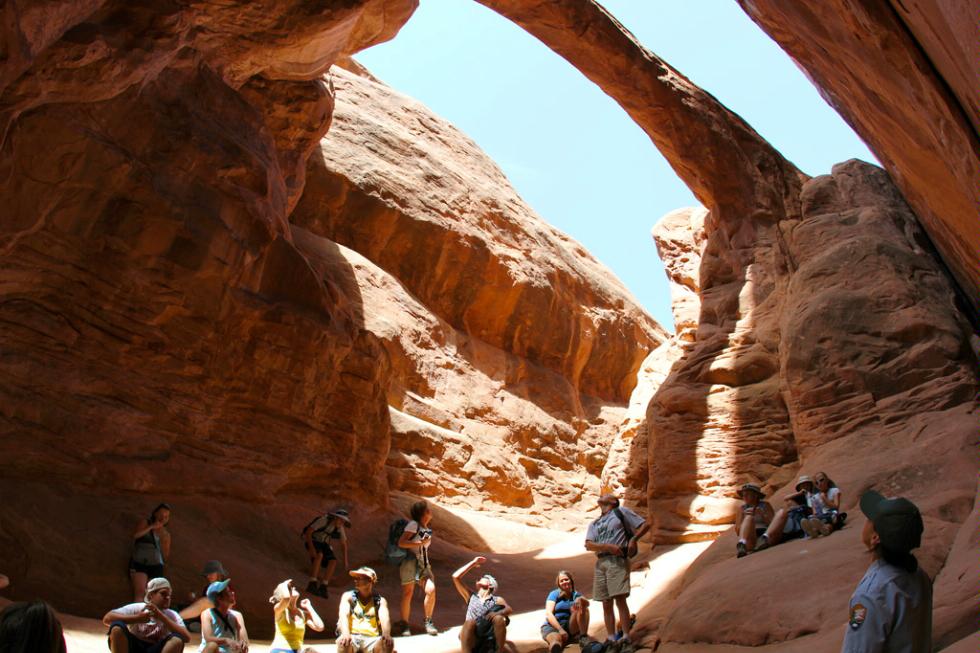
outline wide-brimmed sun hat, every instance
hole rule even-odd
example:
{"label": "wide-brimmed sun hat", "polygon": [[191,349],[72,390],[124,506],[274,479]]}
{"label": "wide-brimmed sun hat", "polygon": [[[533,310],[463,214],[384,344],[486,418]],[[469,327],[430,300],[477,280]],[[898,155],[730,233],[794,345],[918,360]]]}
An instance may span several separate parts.
{"label": "wide-brimmed sun hat", "polygon": [[759,486],[755,484],[751,483],[744,483],[740,488],[738,492],[738,496],[741,496],[744,492],[748,491],[756,493],[760,498],[764,498],[765,495]]}
{"label": "wide-brimmed sun hat", "polygon": [[815,484],[813,480],[810,476],[806,475],[801,475],[798,480],[795,487],[796,491],[800,491],[800,486],[806,483]]}
{"label": "wide-brimmed sun hat", "polygon": [[211,560],[206,562],[201,573],[202,576],[206,576],[212,574],[219,574],[222,576],[227,576],[228,574],[220,561],[216,560]]}
{"label": "wide-brimmed sun hat", "polygon": [[328,512],[328,516],[340,518],[349,528],[351,525],[351,521],[349,515],[349,511],[343,508],[339,508],[332,511]]}

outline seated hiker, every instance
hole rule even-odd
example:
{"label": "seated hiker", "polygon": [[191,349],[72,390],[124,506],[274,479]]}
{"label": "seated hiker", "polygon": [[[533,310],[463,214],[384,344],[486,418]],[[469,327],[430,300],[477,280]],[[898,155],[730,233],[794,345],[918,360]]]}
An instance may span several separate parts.
{"label": "seated hiker", "polygon": [[579,642],[580,648],[585,649],[589,642],[588,631],[589,622],[588,601],[583,595],[575,590],[574,580],[570,572],[563,570],[558,572],[556,579],[557,587],[550,592],[546,600],[546,621],[541,627],[541,635],[549,646],[549,653],[559,653],[567,645],[575,641]]}
{"label": "seated hiker", "polygon": [[[201,573],[207,582],[199,597],[192,593],[188,597],[192,600],[178,611],[180,615],[189,629],[199,632],[200,628],[200,616],[202,612],[215,606],[207,596],[207,590],[211,583],[226,579],[229,575],[219,560],[211,560],[206,562]],[[191,624],[196,625],[194,629]]]}
{"label": "seated hiker", "polygon": [[183,650],[185,642],[189,641],[190,635],[179,615],[170,608],[172,588],[167,578],[158,577],[149,581],[146,587],[144,601],[125,605],[109,612],[103,618],[103,623],[109,627],[108,636],[109,650],[113,653],[175,653]]}
{"label": "seated hiker", "polygon": [[764,535],[774,516],[774,511],[770,503],[763,500],[765,496],[759,486],[751,483],[747,483],[740,487],[739,494],[743,501],[738,518],[738,530],[737,557],[743,557],[755,548],[758,537]]}
{"label": "seated hiker", "polygon": [[249,640],[242,614],[232,609],[236,603],[236,594],[230,586],[230,578],[210,584],[206,593],[207,598],[216,606],[207,610],[201,614],[201,643],[199,649],[199,653],[247,653],[249,649]]}
{"label": "seated hiker", "polygon": [[315,653],[313,648],[303,648],[305,633],[307,627],[319,632],[323,631],[324,625],[309,599],[299,599],[300,593],[295,587],[291,579],[279,583],[269,601],[274,607],[275,635],[270,647],[270,653]]}
{"label": "seated hiker", "polygon": [[40,600],[29,602],[19,602],[8,605],[0,615],[0,650],[4,653],[66,653],[67,649],[62,627],[54,611],[49,604]]}
{"label": "seated hiker", "polygon": [[841,498],[841,491],[833,481],[824,473],[820,472],[813,477],[814,489],[809,496],[809,504],[814,514],[803,521],[802,527],[809,537],[817,537],[828,534],[842,527],[847,514],[840,512]]}
{"label": "seated hiker", "polygon": [[391,622],[387,601],[374,590],[374,586],[377,581],[377,573],[371,567],[362,567],[349,572],[355,585],[354,589],[344,593],[340,599],[336,646],[338,653],[392,653],[394,648],[391,632]]}
{"label": "seated hiker", "polygon": [[303,529],[302,534],[312,565],[309,582],[306,587],[306,592],[325,598],[328,598],[328,587],[337,566],[337,557],[333,549],[334,543],[338,546],[342,555],[344,568],[349,569],[347,538],[346,529],[352,527],[347,509],[338,508],[315,519]]}
{"label": "seated hiker", "polygon": [[503,598],[495,594],[499,583],[489,574],[482,575],[475,583],[476,592],[472,592],[463,584],[462,579],[469,571],[480,566],[486,562],[486,558],[478,556],[455,571],[452,577],[454,585],[460,595],[467,604],[465,621],[460,631],[461,653],[493,653],[497,651],[516,651],[515,647],[506,640],[506,630],[512,610]]}
{"label": "seated hiker", "polygon": [[801,476],[797,482],[795,492],[787,496],[784,501],[784,507],[777,511],[765,533],[760,536],[754,550],[760,551],[784,541],[787,541],[804,537],[803,522],[813,512],[808,503],[808,496],[813,487],[812,479],[808,476]]}

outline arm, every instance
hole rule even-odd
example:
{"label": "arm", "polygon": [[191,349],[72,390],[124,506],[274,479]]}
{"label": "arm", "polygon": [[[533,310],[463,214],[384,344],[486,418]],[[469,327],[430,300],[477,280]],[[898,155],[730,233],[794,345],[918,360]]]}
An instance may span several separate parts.
{"label": "arm", "polygon": [[339,608],[338,621],[338,625],[339,635],[336,641],[336,646],[338,650],[349,645],[351,641],[350,624],[350,592],[346,592],[341,595]]}
{"label": "arm", "polygon": [[378,617],[381,630],[381,636],[387,647],[387,650],[393,650],[393,641],[391,635],[391,626],[390,615],[387,602],[384,598],[381,598]]}
{"label": "arm", "polygon": [[309,599],[303,599],[300,603],[300,607],[306,615],[306,624],[313,630],[317,632],[322,632],[324,629],[324,623],[313,607]]}
{"label": "arm", "polygon": [[343,561],[345,569],[349,569],[348,550],[348,542],[345,525],[341,524],[339,529],[340,541],[340,547],[342,551]]}
{"label": "arm", "polygon": [[114,622],[122,622],[127,624],[138,623],[144,623],[150,620],[151,613],[145,609],[134,613],[118,610],[110,611],[103,616],[103,624],[107,626]]}
{"label": "arm", "polygon": [[398,546],[407,549],[416,549],[422,546],[422,542],[412,542],[411,538],[415,536],[418,530],[409,531],[407,526],[398,541]]}
{"label": "arm", "polygon": [[216,637],[214,634],[212,620],[208,615],[210,613],[202,613],[201,618],[201,636],[202,642],[209,643],[214,642],[222,646],[229,646],[233,644],[232,640],[224,637]]}
{"label": "arm", "polygon": [[512,608],[509,605],[504,598],[497,596],[499,597],[495,597],[495,601],[498,606],[503,606],[503,609],[495,611],[495,614],[505,617],[510,616],[513,612]]}
{"label": "arm", "polygon": [[565,630],[561,626],[554,614],[554,610],[556,603],[556,601],[550,599],[546,601],[546,619],[547,623],[557,630],[558,634],[563,636],[567,634]]}
{"label": "arm", "polygon": [[169,631],[178,635],[186,644],[190,639],[190,634],[182,622],[174,619],[165,611],[151,603],[147,603],[147,610],[156,620],[164,625]]}
{"label": "arm", "polygon": [[620,551],[619,547],[614,544],[610,544],[598,543],[591,540],[586,540],[585,545],[586,550],[598,553],[619,553]]}
{"label": "arm", "polygon": [[239,640],[241,644],[241,649],[242,653],[248,653],[250,641],[248,635],[247,630],[245,626],[244,619],[240,612],[232,610],[228,612],[238,621],[239,631]]}
{"label": "arm", "polygon": [[452,576],[453,582],[456,589],[465,602],[469,602],[470,591],[462,582],[462,577],[466,575],[470,570],[481,565],[486,562],[486,557],[478,556],[455,571]]}
{"label": "arm", "polygon": [[[274,621],[279,619],[279,617],[283,610],[285,610],[288,605],[290,598],[286,597],[274,604]],[[302,607],[302,601],[301,604]]]}
{"label": "arm", "polygon": [[132,537],[134,540],[144,536],[152,530],[156,525],[156,523],[150,524],[147,520],[143,519],[139,523],[133,533]]}
{"label": "arm", "polygon": [[649,532],[650,526],[648,522],[644,522],[640,528],[634,532],[633,536],[627,543],[628,555],[631,557],[636,554],[639,541],[643,536]]}
{"label": "arm", "polygon": [[162,552],[164,561],[168,560],[170,556],[171,538],[169,531],[164,527],[160,527],[158,535],[160,542],[161,552]]}
{"label": "arm", "polygon": [[833,493],[833,498],[830,497],[830,492],[823,494],[824,502],[828,509],[839,510],[841,504],[842,494],[839,489],[836,493]]}

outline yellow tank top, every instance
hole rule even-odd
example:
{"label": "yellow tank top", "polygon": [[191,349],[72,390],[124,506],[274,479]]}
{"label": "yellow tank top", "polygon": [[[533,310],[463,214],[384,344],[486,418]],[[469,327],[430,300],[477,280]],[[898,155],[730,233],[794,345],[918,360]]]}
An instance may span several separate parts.
{"label": "yellow tank top", "polygon": [[302,649],[305,634],[306,624],[305,614],[301,612],[301,614],[291,621],[289,615],[289,609],[284,609],[279,615],[275,622],[276,630],[274,638],[271,644],[270,648],[274,649],[279,648],[297,650]]}
{"label": "yellow tank top", "polygon": [[354,600],[351,609],[351,626],[350,630],[352,634],[370,637],[377,637],[381,634],[376,605],[375,600],[373,596],[369,597],[367,604],[361,603],[360,599],[354,591],[353,594]]}

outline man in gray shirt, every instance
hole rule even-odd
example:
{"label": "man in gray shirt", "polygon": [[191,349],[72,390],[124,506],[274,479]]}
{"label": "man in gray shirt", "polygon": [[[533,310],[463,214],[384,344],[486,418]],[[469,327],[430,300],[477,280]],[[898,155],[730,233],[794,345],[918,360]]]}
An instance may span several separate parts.
{"label": "man in gray shirt", "polygon": [[919,566],[911,550],[920,546],[923,523],[917,507],[905,498],[888,499],[873,490],[861,496],[860,506],[867,519],[862,535],[863,544],[872,555],[873,561],[853,594],[849,606],[849,619],[841,653],[931,653],[932,585],[930,579]]}
{"label": "man in gray shirt", "polygon": [[585,548],[597,554],[594,576],[593,599],[603,603],[604,620],[609,640],[615,638],[616,628],[614,606],[618,611],[624,641],[630,641],[630,615],[627,599],[630,593],[630,567],[629,558],[636,554],[638,540],[649,531],[649,526],[643,518],[627,508],[620,507],[618,498],[611,494],[603,494],[597,502],[602,514],[588,526]]}

